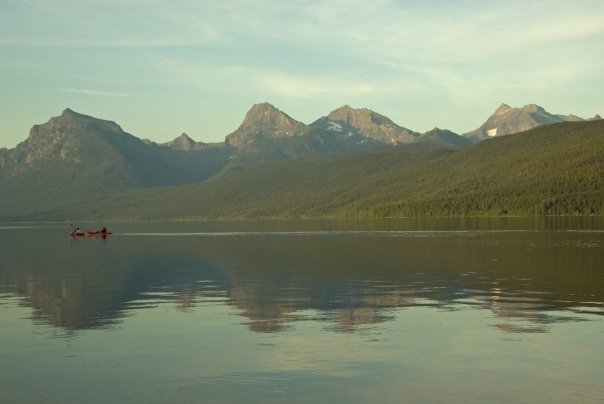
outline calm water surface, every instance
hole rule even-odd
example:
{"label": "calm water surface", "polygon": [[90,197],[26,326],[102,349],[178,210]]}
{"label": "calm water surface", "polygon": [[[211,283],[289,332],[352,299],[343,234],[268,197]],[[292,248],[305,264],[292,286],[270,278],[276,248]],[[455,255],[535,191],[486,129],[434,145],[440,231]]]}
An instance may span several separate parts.
{"label": "calm water surface", "polygon": [[470,220],[312,221],[165,223],[114,223],[112,236],[69,238],[66,224],[0,224],[0,401],[8,403],[123,402],[147,403],[200,402],[361,402],[382,403],[519,402],[604,403],[604,223],[602,218],[525,220],[511,219]]}

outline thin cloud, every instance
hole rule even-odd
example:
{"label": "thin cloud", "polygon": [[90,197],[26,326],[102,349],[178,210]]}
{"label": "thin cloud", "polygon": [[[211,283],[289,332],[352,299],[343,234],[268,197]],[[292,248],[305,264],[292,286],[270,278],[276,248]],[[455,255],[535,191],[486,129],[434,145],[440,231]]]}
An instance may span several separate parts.
{"label": "thin cloud", "polygon": [[358,82],[346,84],[317,79],[300,78],[284,74],[259,74],[254,78],[259,86],[277,94],[290,97],[303,98],[313,98],[319,96],[331,94],[367,95],[379,92],[378,88],[371,84],[360,83]]}
{"label": "thin cloud", "polygon": [[[267,99],[311,120],[326,107],[347,104],[371,107],[415,129],[432,125],[436,115],[441,122],[447,120],[467,131],[481,118],[462,111],[491,112],[501,101],[516,105],[541,101],[544,107],[554,104],[559,111],[581,114],[585,110],[602,113],[598,89],[602,87],[604,24],[604,2],[600,0],[510,0],[506,2],[481,2],[474,0],[453,0],[430,2],[415,0],[281,0],[258,0],[243,7],[241,0],[178,0],[172,3],[161,0],[23,0],[0,2],[0,48],[6,56],[0,70],[0,84],[18,89],[24,99],[39,94],[41,88],[88,98],[91,103],[108,104],[103,100],[137,96],[149,110],[183,104],[204,106],[208,115],[224,116],[224,127],[237,125],[239,117],[224,114],[225,105],[244,110],[247,103]],[[50,109],[56,97],[36,101]],[[10,96],[5,105],[18,108]],[[396,117],[405,112],[405,119]]]}
{"label": "thin cloud", "polygon": [[372,62],[393,65],[410,60],[442,62],[465,61],[504,54],[547,45],[560,40],[576,40],[601,35],[604,29],[604,10],[599,0],[572,2],[552,1],[531,3],[512,1],[495,5],[461,1],[441,4],[437,7],[416,2],[403,2],[384,0],[370,2],[354,0],[343,1],[319,0],[311,2],[258,0],[253,7],[241,7],[240,1],[231,0],[172,3],[134,0],[127,2],[66,1],[63,8],[59,2],[32,1],[21,3],[0,19],[0,45],[36,46],[136,47],[237,46],[286,44],[298,50],[327,46],[336,52]]}
{"label": "thin cloud", "polygon": [[406,91],[416,91],[421,89],[421,84],[412,82],[396,81],[383,82],[375,81],[367,81],[354,77],[345,77],[328,75],[311,77],[299,76],[278,71],[266,72],[250,73],[254,82],[261,88],[282,96],[297,98],[335,97],[339,98],[343,96],[355,97],[362,96],[375,96],[386,95]]}
{"label": "thin cloud", "polygon": [[115,92],[100,91],[88,89],[73,89],[70,88],[66,89],[61,89],[60,92],[79,94],[94,96],[109,97],[133,97],[134,94]]}

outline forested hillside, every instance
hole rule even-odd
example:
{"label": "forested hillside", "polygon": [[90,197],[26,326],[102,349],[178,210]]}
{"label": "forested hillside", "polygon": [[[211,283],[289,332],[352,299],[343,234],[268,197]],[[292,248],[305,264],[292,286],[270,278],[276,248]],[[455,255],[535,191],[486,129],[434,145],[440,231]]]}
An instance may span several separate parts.
{"label": "forested hillside", "polygon": [[604,215],[604,121],[545,125],[524,133],[486,140],[467,149],[457,150],[446,149],[434,144],[412,144],[334,156],[315,157],[275,162],[253,167],[241,172],[227,174],[215,180],[200,184],[131,192],[40,216],[44,219],[151,219],[255,218],[313,217],[386,217],[476,215]]}

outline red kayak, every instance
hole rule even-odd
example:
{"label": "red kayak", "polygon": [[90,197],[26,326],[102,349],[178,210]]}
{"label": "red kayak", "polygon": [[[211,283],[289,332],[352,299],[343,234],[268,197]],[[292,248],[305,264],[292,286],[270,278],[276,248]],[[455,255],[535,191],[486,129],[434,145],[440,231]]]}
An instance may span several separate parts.
{"label": "red kayak", "polygon": [[89,236],[96,235],[103,236],[112,234],[113,233],[109,231],[97,230],[88,230],[87,232]]}
{"label": "red kayak", "polygon": [[82,231],[73,231],[69,233],[69,235],[74,237],[79,236],[83,236],[86,234]]}

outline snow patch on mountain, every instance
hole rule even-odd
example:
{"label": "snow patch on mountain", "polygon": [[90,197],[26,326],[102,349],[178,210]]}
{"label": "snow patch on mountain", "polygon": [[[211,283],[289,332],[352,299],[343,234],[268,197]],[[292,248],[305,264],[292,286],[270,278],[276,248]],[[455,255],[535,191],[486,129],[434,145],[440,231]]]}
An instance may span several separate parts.
{"label": "snow patch on mountain", "polygon": [[339,123],[331,121],[328,121],[327,124],[327,130],[332,131],[340,132],[343,130],[342,125],[339,124]]}

